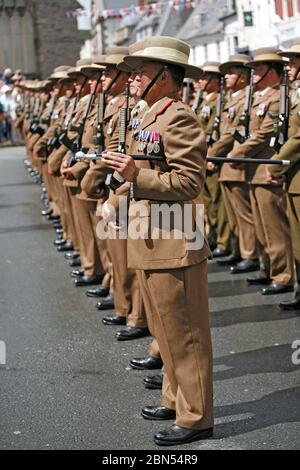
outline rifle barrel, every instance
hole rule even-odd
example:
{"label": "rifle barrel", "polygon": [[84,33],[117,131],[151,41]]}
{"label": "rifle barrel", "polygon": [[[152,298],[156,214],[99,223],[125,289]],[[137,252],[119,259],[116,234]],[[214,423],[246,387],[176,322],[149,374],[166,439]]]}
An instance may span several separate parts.
{"label": "rifle barrel", "polygon": [[278,165],[289,166],[291,162],[288,160],[277,160],[246,158],[237,158],[217,157],[211,157],[207,158],[207,162],[209,162],[219,164],[227,163],[228,164],[232,163],[241,164],[263,164],[267,165],[271,164]]}

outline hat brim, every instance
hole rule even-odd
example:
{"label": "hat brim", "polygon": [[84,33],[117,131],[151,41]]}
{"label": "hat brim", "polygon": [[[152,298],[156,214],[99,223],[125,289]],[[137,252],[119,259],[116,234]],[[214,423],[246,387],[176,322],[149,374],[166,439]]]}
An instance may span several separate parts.
{"label": "hat brim", "polygon": [[298,52],[286,51],[288,52],[282,52],[277,55],[280,55],[282,57],[288,57],[286,58],[296,57],[300,57],[300,51]]}
{"label": "hat brim", "polygon": [[247,70],[246,64],[244,62],[230,61],[232,62],[227,62],[223,64],[221,64],[219,68],[220,68],[221,73],[224,75],[229,69],[234,67],[243,68]]}
{"label": "hat brim", "polygon": [[265,59],[267,60],[262,60],[252,61],[246,64],[245,63],[245,67],[250,68],[254,68],[257,66],[264,64],[272,64],[276,63],[283,66],[287,65],[288,61],[281,60],[283,61],[275,60],[269,60]]}
{"label": "hat brim", "polygon": [[124,59],[125,64],[130,68],[132,72],[140,68],[146,62],[155,62],[164,64],[168,64],[177,66],[185,70],[185,78],[189,78],[196,79],[200,78],[203,74],[203,70],[198,67],[180,62],[155,57],[147,56],[139,55],[141,56],[126,56]]}

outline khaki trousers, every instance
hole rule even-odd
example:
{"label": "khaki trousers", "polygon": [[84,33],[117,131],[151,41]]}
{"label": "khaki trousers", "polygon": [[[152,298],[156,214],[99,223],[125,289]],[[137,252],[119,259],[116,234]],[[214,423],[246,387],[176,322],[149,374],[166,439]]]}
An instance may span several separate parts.
{"label": "khaki trousers", "polygon": [[229,226],[225,207],[222,195],[220,183],[218,182],[219,173],[209,173],[208,171],[203,191],[203,198],[205,206],[206,218],[208,225],[208,237],[211,244],[216,243],[218,248],[225,250],[230,249],[231,231]]}
{"label": "khaki trousers", "polygon": [[44,162],[42,168],[42,172],[43,178],[46,188],[49,201],[50,208],[53,210],[54,215],[59,215],[59,208],[56,202],[54,194],[55,190],[53,186],[53,177],[50,176],[48,172],[48,166],[47,162]]}
{"label": "khaki trousers", "polygon": [[182,427],[201,430],[213,427],[213,395],[212,372],[212,350],[208,308],[207,264],[205,260],[203,263],[185,268],[160,271],[141,271],[142,288],[151,299],[153,307],[149,321],[154,327],[155,336],[157,340],[164,365],[164,374],[162,406],[176,410],[176,424]]}
{"label": "khaki trousers", "polygon": [[297,282],[297,287],[296,298],[300,298],[300,194],[292,194],[288,193],[288,214],[290,223],[292,243],[293,249],[293,254],[295,259]]}
{"label": "khaki trousers", "polygon": [[239,250],[240,254],[243,259],[255,259],[258,257],[256,236],[250,199],[250,193],[248,185],[242,182],[222,182],[221,185],[223,196],[229,223],[232,233],[239,239]]}
{"label": "khaki trousers", "polygon": [[127,239],[117,239],[107,238],[107,244],[113,267],[114,289],[114,298],[116,314],[118,315],[127,317],[126,325],[129,326],[139,328],[147,328],[147,323],[145,310],[139,285],[135,269],[129,269],[127,261]]}
{"label": "khaki trousers", "polygon": [[75,211],[76,210],[79,229],[81,237],[81,246],[80,250],[81,262],[85,275],[89,276],[103,274],[103,269],[99,254],[97,242],[94,229],[97,223],[96,218],[96,210],[97,202],[82,200],[74,196]]}
{"label": "khaki trousers", "polygon": [[272,279],[274,283],[285,285],[293,285],[294,281],[294,273],[292,247],[290,228],[287,213],[287,201],[286,194],[281,187],[270,186],[266,185],[252,185],[250,189],[250,197],[255,227],[256,237],[259,244],[265,268],[264,275]]}

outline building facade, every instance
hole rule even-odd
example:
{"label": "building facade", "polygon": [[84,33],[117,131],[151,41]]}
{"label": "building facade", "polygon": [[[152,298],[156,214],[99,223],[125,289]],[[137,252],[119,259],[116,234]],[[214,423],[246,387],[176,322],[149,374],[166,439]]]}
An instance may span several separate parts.
{"label": "building facade", "polygon": [[73,65],[79,57],[81,45],[77,27],[77,20],[74,16],[67,17],[67,12],[76,10],[80,5],[74,0],[24,0],[0,0],[0,70],[8,66],[14,70],[21,69],[26,74],[43,78],[47,77],[55,67],[62,64]]}

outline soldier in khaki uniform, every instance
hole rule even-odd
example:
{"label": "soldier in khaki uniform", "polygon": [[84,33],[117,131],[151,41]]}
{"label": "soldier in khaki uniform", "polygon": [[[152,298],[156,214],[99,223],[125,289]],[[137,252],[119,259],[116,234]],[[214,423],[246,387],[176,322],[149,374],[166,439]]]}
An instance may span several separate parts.
{"label": "soldier in khaki uniform", "polygon": [[282,301],[279,306],[284,310],[300,310],[300,44],[298,40],[289,51],[279,54],[290,58],[290,62],[287,67],[289,79],[292,83],[291,105],[289,119],[289,125],[288,140],[281,148],[278,154],[272,157],[273,160],[290,160],[292,164],[288,167],[276,166],[270,165],[268,168],[270,181],[280,182],[285,181],[285,186],[288,196],[288,212],[290,223],[293,248],[293,252],[295,260],[297,281],[297,288],[295,298],[290,301]]}
{"label": "soldier in khaki uniform", "polygon": [[[98,221],[96,213],[97,200],[89,195],[82,189],[80,185],[89,167],[89,162],[80,162],[70,167],[70,155],[66,154],[61,168],[61,172],[64,178],[69,181],[76,182],[76,189],[72,197],[81,235],[81,247],[80,252],[83,271],[74,271],[73,274],[75,287],[97,285],[102,279],[104,274],[102,262],[100,256],[98,242],[95,230]],[[104,68],[94,63],[81,69],[85,73],[89,73],[90,79],[91,94],[84,110],[84,115],[87,116],[82,133],[82,139],[81,146],[87,151],[91,148],[96,130],[98,110],[98,102],[95,96],[102,92],[101,76]]]}
{"label": "soldier in khaki uniform", "polygon": [[[232,254],[224,259],[218,260],[218,264],[223,265],[234,265],[238,263],[233,272],[250,272],[259,268],[257,260],[256,239],[253,218],[250,201],[249,187],[246,181],[244,169],[236,170],[232,169],[227,163],[221,166],[219,177],[225,206],[232,234]],[[226,82],[226,87],[232,92],[224,107],[221,124],[221,138],[210,147],[208,152],[208,156],[215,157],[225,157],[233,148],[235,141],[232,131],[236,126],[237,131],[242,132],[242,120],[246,95],[246,88],[249,78],[249,69],[245,67],[245,64],[250,61],[250,56],[238,54],[230,57],[229,61],[221,65],[220,69],[225,76]]]}
{"label": "soldier in khaki uniform", "polygon": [[[144,116],[129,151],[133,155],[149,153],[162,156],[165,161],[134,161],[132,157],[112,152],[105,153],[104,163],[112,170],[116,171],[131,183],[131,200],[129,218],[128,261],[130,267],[138,270],[141,288],[150,298],[154,307],[151,320],[164,364],[164,377],[162,406],[145,407],[141,414],[147,419],[177,419],[173,426],[155,435],[155,442],[159,445],[175,445],[207,438],[212,435],[213,422],[212,399],[212,357],[211,340],[208,313],[207,272],[207,259],[211,253],[204,238],[203,229],[198,232],[202,241],[193,248],[187,244],[188,235],[183,227],[179,228],[183,215],[182,210],[191,210],[189,222],[195,221],[196,202],[204,185],[206,149],[205,137],[194,114],[188,106],[181,103],[178,99],[184,76],[195,77],[201,73],[200,69],[188,65],[190,47],[184,42],[168,37],[148,37],[142,56],[125,57],[125,62],[137,71],[141,81],[140,93],[147,91],[146,100],[150,109]],[[181,210],[175,228],[173,223],[166,232],[160,222],[151,216],[154,205],[163,202],[167,208],[176,202]],[[130,228],[139,227],[141,237],[137,238]],[[151,220],[154,224],[155,237],[151,232]],[[163,235],[169,234],[169,239],[164,239]]]}
{"label": "soldier in khaki uniform", "polygon": [[[48,195],[50,195],[52,202],[52,212],[54,213],[49,216],[49,220],[57,220],[61,214],[59,208],[60,196],[59,189],[54,177],[48,173],[48,165],[47,160],[49,155],[48,148],[48,144],[49,140],[54,138],[56,134],[57,128],[61,120],[61,116],[65,107],[65,101],[64,97],[66,88],[63,84],[59,84],[59,80],[66,78],[67,72],[70,68],[70,66],[61,66],[56,68],[50,78],[53,83],[53,90],[51,102],[49,105],[49,115],[47,116],[46,131],[34,146],[33,149],[33,157],[39,159],[44,163],[42,168],[44,181],[46,186]],[[54,243],[58,246],[62,243],[59,239]]]}
{"label": "soldier in khaki uniform", "polygon": [[[77,120],[81,119],[85,109],[87,98],[85,98],[89,91],[88,77],[82,72],[81,68],[91,62],[89,59],[77,61],[76,68],[69,69],[68,75],[74,84],[75,92],[75,96],[70,102],[64,122],[63,127],[63,132],[71,142],[76,138],[78,134],[75,127]],[[67,253],[66,257],[70,262],[71,266],[77,266],[81,264],[75,261],[78,260],[79,253],[82,248],[82,239],[75,209],[73,201],[73,195],[76,190],[76,182],[63,179],[62,183],[65,213],[68,220],[68,225],[70,233],[70,238],[75,251],[74,255]],[[65,145],[61,144],[60,147],[52,152],[48,159],[48,172],[61,178],[61,168],[62,162],[69,150]],[[61,246],[61,252],[69,251],[69,246],[66,244]]]}
{"label": "soldier in khaki uniform", "polygon": [[[106,239],[107,246],[113,265],[115,315],[107,315],[103,317],[103,322],[107,325],[125,325],[127,326],[115,335],[119,341],[130,340],[149,335],[142,298],[135,270],[127,268],[127,240],[116,237],[115,239],[111,238]],[[118,150],[119,142],[119,114],[121,109],[125,104],[124,91],[126,83],[130,76],[130,71],[118,70],[117,66],[122,62],[125,55],[129,52],[127,48],[114,47],[108,50],[105,59],[101,62],[95,58],[96,62],[107,66],[102,77],[103,91],[110,97],[106,106],[103,123],[104,149]],[[106,179],[107,173],[102,164],[93,163],[83,179],[81,185],[86,192],[91,195],[96,195],[98,189]],[[108,199],[113,205],[120,195],[128,196],[126,188],[122,187],[114,193],[110,190]],[[100,311],[108,308],[107,302],[105,298],[97,303],[97,307]],[[102,197],[98,204],[98,212],[101,212],[103,201]],[[98,146],[94,145],[92,150],[98,151]],[[133,109],[133,101],[130,108]],[[116,207],[118,212],[118,203]]]}
{"label": "soldier in khaki uniform", "polygon": [[[262,289],[262,295],[270,295],[293,291],[294,276],[293,271],[293,261],[289,223],[286,211],[286,195],[281,184],[269,182],[266,165],[259,165],[251,164],[246,166],[246,179],[250,184],[250,198],[257,240],[260,248],[263,261],[261,276],[248,278],[249,284],[268,285]],[[228,156],[233,157],[265,158],[270,159],[275,154],[270,145],[272,136],[277,136],[273,126],[279,121],[280,81],[285,63],[277,53],[277,49],[266,48],[255,51],[255,59],[246,65],[254,70],[254,84],[257,91],[252,108],[250,122],[250,138],[243,143],[236,143],[233,149]]]}
{"label": "soldier in khaki uniform", "polygon": [[[208,162],[205,183],[203,190],[203,198],[205,206],[207,221],[207,230],[209,242],[212,247],[216,246],[213,251],[213,257],[221,257],[229,254],[231,233],[222,196],[221,187],[218,181],[218,167]],[[207,141],[209,148],[217,140],[215,127],[217,110],[221,98],[220,91],[220,81],[222,74],[219,68],[220,64],[217,62],[207,62],[201,67],[205,73],[199,80],[200,89],[205,95],[198,110],[198,115],[201,126],[205,132]]]}

